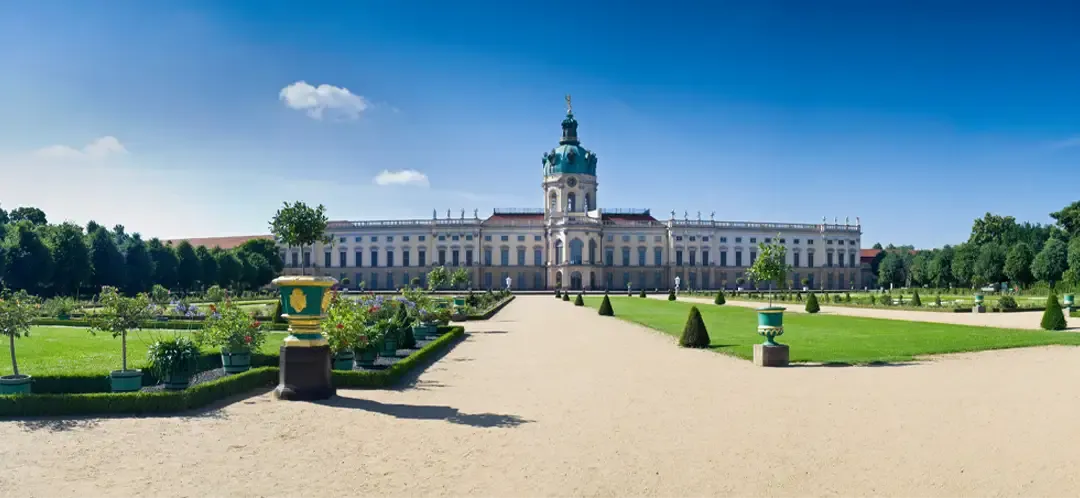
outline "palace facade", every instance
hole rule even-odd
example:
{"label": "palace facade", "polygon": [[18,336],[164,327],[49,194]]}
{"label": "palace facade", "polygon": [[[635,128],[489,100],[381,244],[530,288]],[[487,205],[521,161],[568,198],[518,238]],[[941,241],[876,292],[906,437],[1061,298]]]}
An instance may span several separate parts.
{"label": "palace facade", "polygon": [[592,290],[673,289],[677,277],[682,289],[750,288],[752,283],[744,281],[747,269],[756,258],[759,243],[778,242],[786,246],[791,281],[798,287],[805,277],[811,288],[844,289],[866,285],[860,255],[861,223],[787,223],[719,221],[686,214],[679,220],[673,210],[667,220],[656,219],[649,209],[600,209],[596,154],[582,146],[577,135],[578,124],[569,105],[558,146],[542,155],[542,209],[496,209],[487,218],[447,212],[445,218],[434,212],[431,219],[329,222],[331,243],[310,248],[286,248],[281,251],[287,274],[299,274],[304,266],[309,273],[349,280],[349,287],[379,290],[398,289],[417,277],[423,282],[427,273],[438,265],[453,271],[463,267],[470,272],[472,288],[503,288],[508,277],[515,291],[563,288]]}

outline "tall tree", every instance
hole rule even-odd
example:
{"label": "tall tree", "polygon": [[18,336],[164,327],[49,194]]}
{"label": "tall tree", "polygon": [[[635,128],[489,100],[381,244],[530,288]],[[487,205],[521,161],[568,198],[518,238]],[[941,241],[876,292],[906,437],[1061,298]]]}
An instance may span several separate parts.
{"label": "tall tree", "polygon": [[893,285],[898,286],[902,286],[906,280],[907,276],[905,272],[903,257],[896,251],[888,251],[879,266],[878,282],[882,286],[888,286]]}
{"label": "tall tree", "polygon": [[114,239],[107,229],[99,226],[96,230],[89,234],[90,240],[89,246],[92,271],[90,281],[96,293],[106,286],[113,287],[121,287],[126,279],[124,258],[116,246]]}
{"label": "tall tree", "polygon": [[125,292],[132,295],[150,291],[153,284],[153,263],[147,245],[136,232],[127,243],[127,250],[125,255],[126,271],[126,283]]}
{"label": "tall tree", "polygon": [[177,273],[178,261],[172,247],[164,244],[157,238],[151,238],[147,245],[149,254],[154,265],[153,279],[153,283],[160,285],[168,289],[172,289],[176,288],[177,282]]}
{"label": "tall tree", "polygon": [[191,291],[196,290],[199,282],[203,275],[202,266],[198,257],[193,247],[188,241],[184,240],[175,249],[178,264],[177,269],[177,278],[179,287],[186,291]]}
{"label": "tall tree", "polygon": [[1004,269],[1004,273],[1013,284],[1021,286],[1026,286],[1032,282],[1031,268],[1035,255],[1034,251],[1028,243],[1020,242],[1010,248],[1007,254]]}
{"label": "tall tree", "polygon": [[968,244],[980,247],[985,244],[994,241],[1004,242],[1006,238],[1014,235],[1017,227],[1015,218],[1011,216],[1005,216],[995,215],[987,212],[983,218],[974,220],[970,237],[969,236]]}
{"label": "tall tree", "polygon": [[1066,243],[1056,238],[1052,238],[1046,242],[1043,248],[1034,258],[1031,268],[1032,275],[1037,279],[1041,281],[1054,282],[1060,281],[1062,275],[1068,268],[1067,246]]}
{"label": "tall tree", "polygon": [[64,223],[51,232],[48,242],[51,250],[54,267],[52,282],[55,293],[61,295],[75,295],[84,287],[90,283],[91,267],[89,248],[81,227],[72,223]]}
{"label": "tall tree", "polygon": [[125,227],[121,224],[115,224],[112,230],[115,244],[120,252],[126,254],[129,245],[133,237],[125,232]]}
{"label": "tall tree", "polygon": [[25,220],[35,225],[43,225],[47,224],[47,219],[45,214],[42,210],[35,207],[20,207],[11,211],[9,215],[10,221],[12,223]]}
{"label": "tall tree", "polygon": [[999,244],[995,242],[986,242],[980,248],[973,270],[973,274],[977,281],[978,285],[996,284],[1004,280],[1004,269],[1006,258],[1006,254],[1004,248]]}
{"label": "tall tree", "polygon": [[1056,220],[1058,224],[1069,236],[1074,237],[1080,234],[1080,201],[1076,201],[1057,212],[1050,213],[1051,217]]}
{"label": "tall tree", "polygon": [[280,274],[284,267],[284,262],[281,257],[279,251],[279,247],[275,240],[268,239],[253,239],[245,242],[237,248],[238,255],[251,254],[255,253],[260,254],[267,260],[275,274]]}
{"label": "tall tree", "polygon": [[9,217],[8,213],[4,209],[0,208],[0,225],[3,225],[8,223],[9,221]]}
{"label": "tall tree", "polygon": [[243,263],[243,287],[254,289],[260,288],[270,283],[276,274],[273,270],[270,264],[262,254],[256,253],[239,253],[244,255],[240,258]]}
{"label": "tall tree", "polygon": [[24,218],[16,222],[8,232],[5,240],[6,252],[6,266],[4,276],[5,286],[18,290],[24,290],[31,294],[41,294],[44,285],[51,280],[52,259],[49,249],[41,239],[32,222]]}
{"label": "tall tree", "polygon": [[910,280],[915,286],[927,285],[931,283],[931,279],[929,275],[929,267],[933,257],[933,252],[924,250],[919,252],[913,256],[910,268]]}
{"label": "tall tree", "polygon": [[952,262],[952,272],[956,285],[961,286],[970,286],[974,272],[975,259],[978,257],[977,247],[965,243],[955,246]]}
{"label": "tall tree", "polygon": [[952,263],[954,251],[951,246],[947,245],[939,250],[935,250],[927,270],[927,276],[930,282],[934,287],[941,288],[945,288],[951,286],[953,282]]}
{"label": "tall tree", "polygon": [[198,246],[195,250],[199,260],[202,271],[200,281],[204,287],[209,287],[218,284],[218,271],[217,262],[214,256],[206,246]]}
{"label": "tall tree", "polygon": [[236,287],[243,277],[243,264],[239,258],[233,253],[229,251],[221,251],[216,254],[218,270],[218,280],[219,284],[225,287]]}
{"label": "tall tree", "polygon": [[[328,220],[325,213],[325,207],[321,204],[314,209],[302,202],[298,201],[292,204],[285,202],[283,207],[276,212],[270,223],[271,233],[285,245],[290,247],[299,246],[302,253],[305,247],[312,246],[317,242],[329,243],[330,239],[326,235]],[[307,272],[305,267],[301,272]]]}

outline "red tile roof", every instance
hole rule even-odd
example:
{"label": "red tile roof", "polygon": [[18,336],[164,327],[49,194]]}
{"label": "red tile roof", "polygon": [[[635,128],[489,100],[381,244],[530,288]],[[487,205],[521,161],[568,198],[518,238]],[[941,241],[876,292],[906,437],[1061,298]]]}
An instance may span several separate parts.
{"label": "red tile roof", "polygon": [[880,249],[860,249],[860,259],[872,259],[878,255],[882,250]]}
{"label": "red tile roof", "polygon": [[494,214],[485,220],[484,223],[520,220],[543,220],[545,216],[541,213],[501,213],[497,214]]}
{"label": "red tile roof", "polygon": [[250,240],[261,239],[273,240],[273,236],[269,235],[249,235],[245,236],[206,237],[199,238],[177,239],[164,240],[163,243],[177,245],[185,240],[195,247],[204,246],[210,248],[219,247],[222,249],[231,249],[237,247]]}

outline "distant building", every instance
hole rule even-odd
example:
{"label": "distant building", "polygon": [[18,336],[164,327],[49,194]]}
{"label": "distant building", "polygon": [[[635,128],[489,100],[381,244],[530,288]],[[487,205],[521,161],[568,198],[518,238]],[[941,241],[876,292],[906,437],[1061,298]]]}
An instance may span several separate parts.
{"label": "distant building", "polygon": [[220,247],[222,249],[232,249],[238,247],[246,242],[250,240],[262,239],[273,240],[273,235],[249,235],[247,236],[204,237],[200,238],[178,239],[163,240],[163,243],[175,246],[184,241],[188,242],[195,247],[204,246],[208,248]]}
{"label": "distant building", "polygon": [[610,289],[671,288],[678,277],[682,289],[734,289],[757,256],[758,244],[777,241],[787,247],[788,262],[792,267],[789,279],[797,288],[805,277],[812,288],[847,289],[865,282],[861,261],[861,223],[791,223],[719,221],[683,213],[681,220],[673,210],[665,221],[655,218],[649,209],[601,209],[598,200],[597,155],[580,144],[577,133],[578,123],[568,105],[558,146],[542,154],[542,208],[497,209],[487,218],[448,211],[443,218],[435,211],[430,219],[359,221],[332,221],[328,227],[333,243],[306,248],[281,248],[287,274],[301,274],[301,267],[314,268],[307,273],[349,279],[351,288],[364,283],[366,289],[396,289],[426,275],[434,266],[469,269],[473,288],[503,288],[510,277],[513,289]]}

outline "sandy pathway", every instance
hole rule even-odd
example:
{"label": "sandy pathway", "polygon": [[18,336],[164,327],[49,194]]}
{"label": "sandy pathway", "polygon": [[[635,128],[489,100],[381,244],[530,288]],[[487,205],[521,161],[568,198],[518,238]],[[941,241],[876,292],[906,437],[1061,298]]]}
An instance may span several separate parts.
{"label": "sandy pathway", "polygon": [[[827,314],[925,322],[942,323],[1020,329],[1040,330],[1041,312],[990,313],[952,313],[928,311],[896,310],[820,305],[820,313]],[[728,299],[726,305],[754,308],[758,308],[768,303],[761,302],[739,301]],[[776,303],[786,308],[789,312],[804,313],[805,303],[788,303]],[[692,302],[713,303],[713,298],[683,296],[678,299]],[[1070,331],[1077,331],[1080,324],[1076,318],[1069,318],[1066,311],[1066,318]],[[658,299],[667,299],[667,294],[658,294],[649,296]]]}
{"label": "sandy pathway", "polygon": [[471,335],[421,376],[415,386],[396,391],[341,391],[342,397],[325,404],[275,402],[263,394],[205,414],[181,418],[99,419],[52,423],[0,422],[0,496],[465,496],[869,496],[1080,496],[1080,425],[1075,422],[1080,409],[1080,349],[1056,347],[961,355],[910,366],[764,369],[716,353],[677,348],[670,337],[548,297],[525,297],[515,300],[492,321],[469,323]]}

